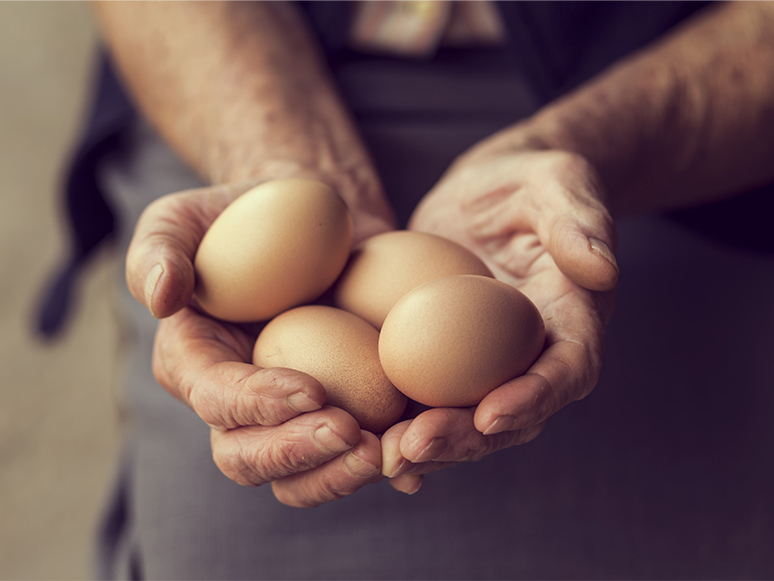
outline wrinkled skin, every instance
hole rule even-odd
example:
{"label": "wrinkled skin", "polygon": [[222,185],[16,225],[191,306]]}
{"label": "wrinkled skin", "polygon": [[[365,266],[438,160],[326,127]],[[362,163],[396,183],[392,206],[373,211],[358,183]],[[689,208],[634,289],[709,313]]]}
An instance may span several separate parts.
{"label": "wrinkled skin", "polygon": [[[368,483],[381,479],[381,450],[377,436],[361,429],[349,414],[338,408],[325,406],[325,391],[318,381],[303,373],[286,369],[262,369],[251,364],[253,343],[261,326],[224,323],[199,312],[193,295],[194,281],[193,257],[204,232],[229,202],[255,184],[216,186],[168,195],[149,205],[139,220],[127,256],[127,282],[134,296],[160,318],[154,344],[153,370],[158,382],[175,397],[190,406],[210,427],[214,461],[224,474],[239,484],[255,486],[271,482],[277,499],[290,506],[311,507],[346,496]],[[359,226],[356,235],[362,238],[391,228],[390,218],[355,210],[353,217]]]}
{"label": "wrinkled skin", "polygon": [[[432,408],[392,427],[381,438],[362,430],[345,411],[325,406],[325,392],[317,380],[297,371],[259,368],[251,364],[251,348],[259,328],[222,323],[198,312],[193,297],[193,256],[207,227],[230,201],[253,185],[211,187],[167,196],[150,205],[139,221],[128,255],[127,280],[134,295],[160,319],[154,350],[154,373],[161,385],[189,406],[210,426],[214,460],[227,477],[247,486],[271,482],[277,499],[292,506],[308,507],[335,500],[387,475],[395,488],[411,494],[419,488],[424,474],[462,461],[475,460],[497,450],[530,441],[540,433],[549,417],[567,404],[586,396],[596,383],[601,364],[603,330],[612,308],[611,290],[617,282],[617,269],[609,259],[616,242],[611,218],[603,206],[594,171],[579,157],[561,152],[497,150],[484,144],[459,159],[418,206],[409,228],[441,235],[463,244],[485,260],[498,278],[522,290],[539,307],[548,328],[545,351],[527,373],[494,390],[474,409]],[[370,213],[353,213],[359,240],[391,228],[390,220]]]}
{"label": "wrinkled skin", "polygon": [[396,489],[412,493],[420,487],[423,474],[460,462],[479,459],[497,450],[530,441],[541,432],[548,418],[567,404],[587,396],[596,383],[601,368],[604,329],[613,307],[613,291],[619,275],[612,252],[616,245],[613,221],[605,208],[593,169],[581,157],[558,151],[503,150],[484,143],[458,160],[419,205],[410,221],[410,229],[434,233],[459,242],[483,259],[499,279],[521,290],[538,306],[546,325],[547,336],[543,353],[526,374],[510,381],[489,393],[477,407],[462,409],[442,408],[430,409],[389,429],[382,439],[383,471]]}

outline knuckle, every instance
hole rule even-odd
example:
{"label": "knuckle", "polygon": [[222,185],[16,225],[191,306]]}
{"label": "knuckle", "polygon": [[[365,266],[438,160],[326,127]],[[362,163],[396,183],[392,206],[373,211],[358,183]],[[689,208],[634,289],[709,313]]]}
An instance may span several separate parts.
{"label": "knuckle", "polygon": [[258,486],[266,482],[258,478],[254,470],[245,462],[244,458],[239,449],[235,450],[226,450],[221,447],[213,446],[213,460],[220,471],[227,477],[238,484],[245,486]]}
{"label": "knuckle", "polygon": [[306,452],[297,442],[284,439],[279,439],[265,449],[254,450],[253,461],[256,465],[263,466],[271,480],[306,471],[315,467],[318,463],[315,458]]}
{"label": "knuckle", "polygon": [[213,393],[207,390],[197,389],[191,389],[188,399],[189,405],[200,418],[206,423],[211,426],[217,426],[229,429],[235,428],[239,425],[234,419],[231,414],[224,414],[222,410],[223,405]]}

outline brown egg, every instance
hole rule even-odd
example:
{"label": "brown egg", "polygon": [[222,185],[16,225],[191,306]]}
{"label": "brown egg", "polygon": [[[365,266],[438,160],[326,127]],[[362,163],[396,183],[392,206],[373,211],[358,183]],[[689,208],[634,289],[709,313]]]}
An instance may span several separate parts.
{"label": "brown egg", "polygon": [[296,307],[281,314],[270,321],[259,335],[254,348],[253,362],[260,367],[284,367],[304,372],[316,378],[325,387],[328,404],[344,409],[358,421],[362,428],[380,434],[399,420],[408,400],[390,382],[382,369],[378,355],[378,331],[357,316],[336,308],[318,305]]}
{"label": "brown egg", "polygon": [[245,193],[228,206],[209,228],[201,242],[195,258],[196,282],[195,295],[201,307],[211,315],[228,321],[245,322],[266,320],[289,308],[314,301],[336,280],[343,268],[351,251],[353,232],[353,221],[343,200],[327,185],[312,180],[282,179],[265,183]]}
{"label": "brown egg", "polygon": [[488,267],[474,254],[459,244],[444,238],[430,234],[404,230],[384,233],[366,240],[354,250],[341,276],[333,288],[333,300],[335,305],[358,315],[379,329],[388,313],[398,300],[417,286],[435,279],[453,275],[471,274],[494,277]]}
{"label": "brown egg", "polygon": [[511,379],[523,374],[537,358],[543,348],[545,333],[544,324],[538,309],[523,293],[504,283],[488,277],[467,275],[437,279],[419,286],[403,297],[388,314],[381,331],[379,343],[380,360],[386,375],[399,390],[415,401],[434,407],[459,407],[476,405],[491,391]]}

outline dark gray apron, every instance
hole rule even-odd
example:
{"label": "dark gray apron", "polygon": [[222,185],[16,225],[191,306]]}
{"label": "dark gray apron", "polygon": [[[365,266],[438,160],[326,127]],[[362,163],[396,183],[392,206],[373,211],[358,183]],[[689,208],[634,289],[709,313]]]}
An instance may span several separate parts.
{"label": "dark gray apron", "polygon": [[[711,240],[671,219],[655,216],[619,222],[621,280],[616,311],[606,337],[607,350],[602,378],[592,395],[558,413],[535,442],[427,476],[420,493],[406,497],[382,481],[340,501],[306,511],[279,505],[269,487],[243,488],[224,477],[212,463],[208,427],[154,382],[150,361],[155,322],[121,285],[127,330],[126,398],[129,423],[121,469],[100,535],[100,577],[112,578],[199,579],[331,579],[770,578],[774,573],[774,506],[774,369],[770,363],[774,347],[774,259]],[[430,64],[351,58],[338,67],[337,76],[402,220],[455,156],[480,139],[532,112],[540,100],[510,71],[509,56],[498,51],[450,52]],[[102,183],[122,226],[119,249],[123,249],[141,209],[158,196],[200,184],[148,127],[138,121],[100,171]]]}

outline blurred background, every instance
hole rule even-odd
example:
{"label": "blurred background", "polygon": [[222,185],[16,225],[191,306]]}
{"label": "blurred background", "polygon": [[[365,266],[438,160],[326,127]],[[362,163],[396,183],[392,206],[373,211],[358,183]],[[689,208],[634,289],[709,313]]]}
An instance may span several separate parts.
{"label": "blurred background", "polygon": [[33,331],[34,309],[48,275],[68,248],[67,230],[62,216],[60,194],[61,175],[67,154],[78,134],[97,36],[89,5],[79,2],[0,2],[0,579],[83,579],[91,577],[91,539],[110,478],[119,429],[119,404],[114,376],[119,363],[118,332],[110,292],[120,275],[120,260],[105,250],[90,264],[82,281],[75,314],[61,339],[44,343]]}

